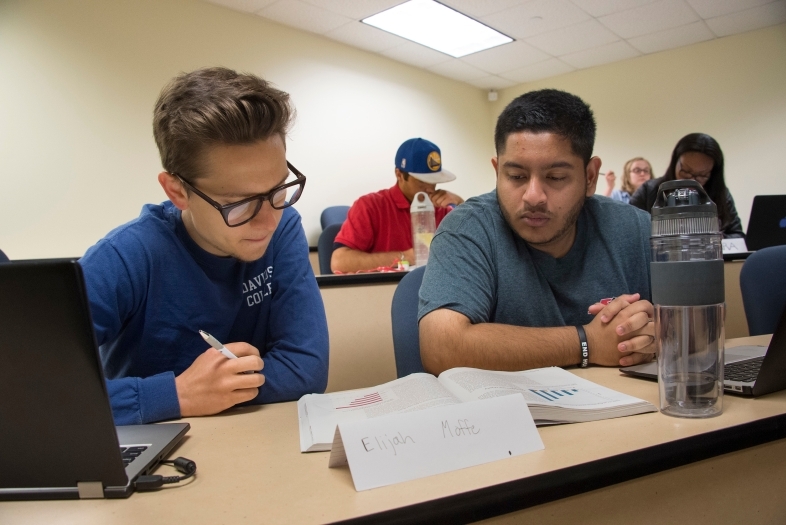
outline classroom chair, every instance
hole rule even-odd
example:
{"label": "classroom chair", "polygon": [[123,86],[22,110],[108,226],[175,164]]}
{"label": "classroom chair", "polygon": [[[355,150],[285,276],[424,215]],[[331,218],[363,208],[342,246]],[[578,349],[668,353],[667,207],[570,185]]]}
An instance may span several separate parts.
{"label": "classroom chair", "polygon": [[332,274],[330,264],[333,251],[334,240],[341,228],[341,223],[335,224],[335,223],[327,226],[320,235],[317,248],[320,271],[320,274],[325,275]]}
{"label": "classroom chair", "polygon": [[346,219],[349,208],[349,206],[341,205],[343,206],[332,206],[325,209],[323,211],[320,218],[321,225],[323,230],[328,226],[332,224],[342,224]]}
{"label": "classroom chair", "polygon": [[740,273],[740,284],[744,308],[751,336],[773,333],[780,317],[786,306],[786,245],[761,249],[751,254],[744,263]]}
{"label": "classroom chair", "polygon": [[425,269],[425,265],[410,271],[399,283],[394,293],[392,301],[391,314],[395,361],[396,361],[397,377],[403,377],[412,373],[424,372],[420,355],[417,315],[418,307],[418,295]]}
{"label": "classroom chair", "polygon": [[0,263],[7,262],[9,262],[9,258],[6,255],[1,249],[0,252]]}

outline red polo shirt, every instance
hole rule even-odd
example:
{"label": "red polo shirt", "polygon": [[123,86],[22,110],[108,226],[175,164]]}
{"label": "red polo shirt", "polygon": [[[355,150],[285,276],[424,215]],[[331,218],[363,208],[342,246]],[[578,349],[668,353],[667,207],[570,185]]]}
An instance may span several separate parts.
{"label": "red polo shirt", "polygon": [[[349,248],[369,253],[399,251],[404,251],[413,248],[410,213],[410,204],[397,185],[391,188],[360,197],[352,206],[334,242]],[[442,207],[435,209],[435,221],[437,226],[451,209]]]}

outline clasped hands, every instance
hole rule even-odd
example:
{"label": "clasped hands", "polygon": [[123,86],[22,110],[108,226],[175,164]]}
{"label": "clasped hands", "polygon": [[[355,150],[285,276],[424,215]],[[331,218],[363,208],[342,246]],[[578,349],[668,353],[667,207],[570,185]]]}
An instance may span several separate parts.
{"label": "clasped hands", "polygon": [[654,314],[653,306],[649,301],[641,300],[639,293],[619,296],[608,304],[596,303],[589,307],[589,313],[596,316],[585,328],[590,352],[589,358],[591,363],[606,366],[629,366],[652,360],[656,350],[653,318]]}

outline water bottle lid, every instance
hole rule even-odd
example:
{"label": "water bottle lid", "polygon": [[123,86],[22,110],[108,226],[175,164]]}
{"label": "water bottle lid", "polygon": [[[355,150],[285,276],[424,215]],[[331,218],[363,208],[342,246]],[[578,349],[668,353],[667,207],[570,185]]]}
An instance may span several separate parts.
{"label": "water bottle lid", "polygon": [[414,195],[410,209],[410,213],[425,212],[434,212],[435,210],[434,206],[432,202],[427,193],[423,192],[419,192]]}
{"label": "water bottle lid", "polygon": [[662,183],[659,188],[656,200],[651,210],[652,218],[652,237],[671,235],[714,234],[719,233],[717,207],[700,184],[693,180],[676,180]]}

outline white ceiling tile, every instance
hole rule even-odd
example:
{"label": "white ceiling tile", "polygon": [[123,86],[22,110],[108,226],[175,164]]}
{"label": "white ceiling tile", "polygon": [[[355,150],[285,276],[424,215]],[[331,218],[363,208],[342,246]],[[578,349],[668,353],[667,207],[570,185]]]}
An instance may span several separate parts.
{"label": "white ceiling tile", "polygon": [[355,20],[360,20],[386,10],[399,4],[403,3],[404,0],[364,0],[360,1],[354,0],[302,0],[310,4],[334,13],[342,15]]}
{"label": "white ceiling tile", "polygon": [[686,0],[702,18],[706,19],[724,15],[744,10],[766,4],[774,0]]}
{"label": "white ceiling tile", "polygon": [[500,76],[506,79],[511,80],[517,83],[524,83],[559,75],[573,71],[575,68],[565,63],[558,59],[554,58],[515,70],[504,73]]}
{"label": "white ceiling tile", "polygon": [[257,12],[258,15],[292,27],[319,34],[324,34],[352,21],[352,19],[333,13],[298,0],[282,0]]}
{"label": "white ceiling tile", "polygon": [[508,9],[517,5],[522,4],[530,0],[439,0],[444,4],[468,16],[476,18],[485,16]]}
{"label": "white ceiling tile", "polygon": [[620,40],[620,38],[595,20],[591,19],[585,22],[532,37],[526,40],[527,43],[554,56],[558,56],[607,44]]}
{"label": "white ceiling tile", "polygon": [[628,39],[628,43],[643,53],[652,53],[689,45],[700,42],[713,39],[715,36],[707,27],[703,21],[699,21],[676,28]]}
{"label": "white ceiling tile", "polygon": [[428,68],[439,63],[454,59],[448,55],[442,53],[413,42],[408,42],[399,46],[382,51],[381,54],[390,58],[409,64],[424,68]]}
{"label": "white ceiling tile", "polygon": [[374,52],[378,52],[398,46],[408,42],[407,40],[387,32],[358,21],[355,21],[338,28],[325,34],[329,38],[363,49]]}
{"label": "white ceiling tile", "polygon": [[718,36],[726,36],[773,25],[786,22],[786,1],[779,1],[743,11],[709,19],[706,22],[710,29]]}
{"label": "white ceiling tile", "polygon": [[601,23],[623,38],[630,38],[685,25],[699,20],[699,18],[690,6],[683,0],[662,0],[637,8],[609,15],[599,18]]}
{"label": "white ceiling tile", "polygon": [[549,55],[523,42],[512,42],[501,46],[462,57],[461,60],[466,63],[493,74],[497,74],[548,59]]}
{"label": "white ceiling tile", "polygon": [[561,60],[578,69],[591,67],[635,57],[640,55],[639,51],[630,46],[627,42],[621,41],[589,50],[581,51],[560,57]]}
{"label": "white ceiling tile", "polygon": [[522,39],[578,23],[590,19],[588,14],[566,0],[532,0],[518,6],[490,15],[482,17],[481,21],[502,32],[514,38]]}
{"label": "white ceiling tile", "polygon": [[482,77],[482,78],[470,80],[467,83],[483,89],[502,89],[516,85],[516,82],[493,75]]}
{"label": "white ceiling tile", "polygon": [[457,59],[453,59],[427,68],[431,72],[454,79],[462,81],[467,81],[488,76],[488,73],[462,62]]}
{"label": "white ceiling tile", "polygon": [[571,2],[585,11],[594,17],[599,17],[645,5],[657,0],[571,0]]}
{"label": "white ceiling tile", "polygon": [[223,6],[234,10],[252,13],[264,8],[272,4],[278,0],[206,0],[207,2]]}

